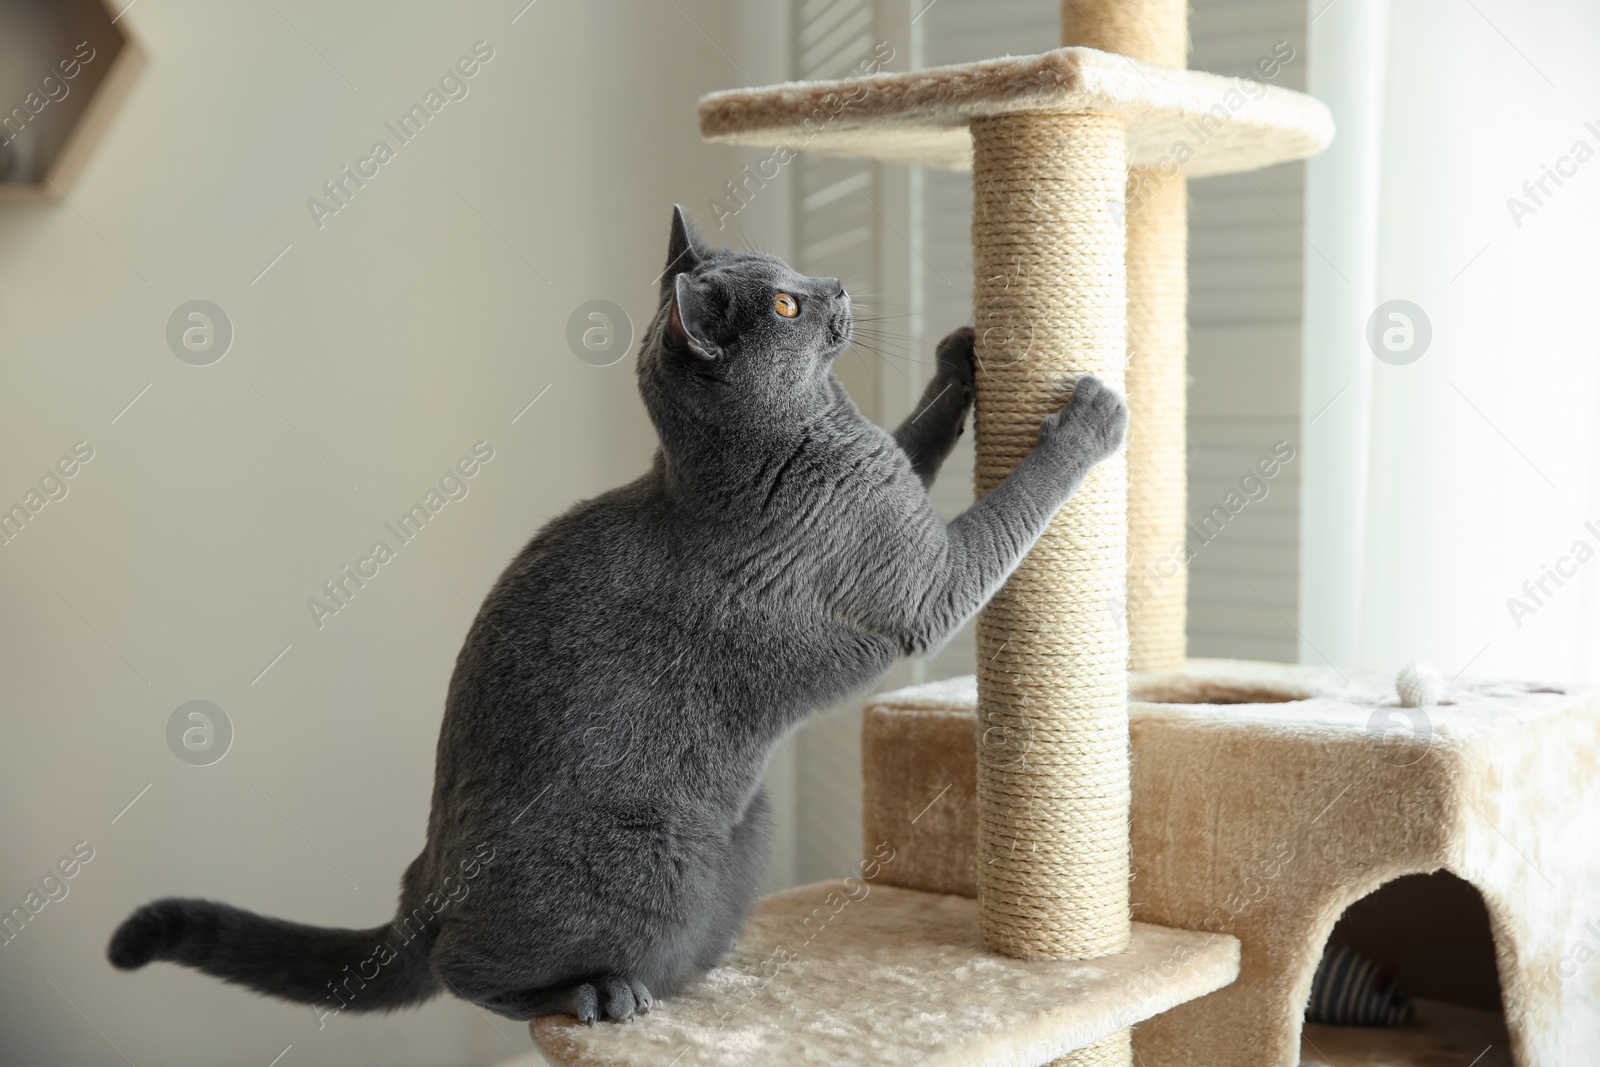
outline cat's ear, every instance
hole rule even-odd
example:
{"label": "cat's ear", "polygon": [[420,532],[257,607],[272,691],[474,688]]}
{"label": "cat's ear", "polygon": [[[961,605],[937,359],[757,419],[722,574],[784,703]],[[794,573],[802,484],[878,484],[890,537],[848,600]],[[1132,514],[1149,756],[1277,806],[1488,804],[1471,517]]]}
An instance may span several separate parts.
{"label": "cat's ear", "polygon": [[674,205],[667,265],[664,274],[664,280],[669,283],[680,273],[692,270],[707,256],[708,252],[696,229],[680,205]]}
{"label": "cat's ear", "polygon": [[670,303],[667,328],[669,345],[687,351],[700,359],[710,361],[717,357],[717,348],[707,340],[709,335],[705,328],[708,308],[704,295],[699,292],[687,273],[679,273],[674,280]]}
{"label": "cat's ear", "polygon": [[662,280],[663,298],[669,306],[667,330],[667,342],[678,351],[685,351],[702,360],[714,360],[718,354],[716,346],[709,341],[710,333],[707,328],[711,309],[707,296],[691,279],[690,274],[709,254],[696,229],[680,205],[674,205],[668,262]]}

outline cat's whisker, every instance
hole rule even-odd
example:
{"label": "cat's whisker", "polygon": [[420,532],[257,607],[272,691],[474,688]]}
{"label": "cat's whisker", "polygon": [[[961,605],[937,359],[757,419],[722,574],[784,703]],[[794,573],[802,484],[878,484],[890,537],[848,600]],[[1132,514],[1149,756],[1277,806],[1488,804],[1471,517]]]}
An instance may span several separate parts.
{"label": "cat's whisker", "polygon": [[735,217],[734,222],[735,232],[744,251],[747,252],[753,252],[757,251],[749,237],[741,220]]}
{"label": "cat's whisker", "polygon": [[859,339],[853,339],[850,347],[857,347],[872,353],[882,359],[889,361],[889,365],[895,367],[896,370],[900,370],[895,361],[903,361],[921,366],[926,365],[932,365],[907,354],[887,352]]}
{"label": "cat's whisker", "polygon": [[861,354],[856,345],[852,344],[846,347],[856,359],[864,371],[870,372],[870,368]]}
{"label": "cat's whisker", "polygon": [[876,336],[881,336],[909,343],[922,344],[927,343],[924,339],[908,333],[873,324],[869,321],[865,324],[858,321],[855,325],[856,331]]}
{"label": "cat's whisker", "polygon": [[882,348],[869,341],[856,341],[860,346],[885,358],[894,360],[900,363],[921,366],[931,366],[932,364],[906,352],[898,352]]}
{"label": "cat's whisker", "polygon": [[855,335],[906,354],[917,354],[926,350],[926,346],[919,341],[890,335],[879,334],[863,330],[856,330]]}
{"label": "cat's whisker", "polygon": [[844,283],[853,303],[897,307],[909,310],[910,305],[887,299],[885,294],[866,291],[855,288],[851,286],[848,279],[841,279]]}
{"label": "cat's whisker", "polygon": [[870,324],[865,325],[857,324],[854,329],[855,333],[865,336],[877,338],[893,342],[902,347],[930,348],[934,346],[924,339],[899,331]]}
{"label": "cat's whisker", "polygon": [[911,309],[892,304],[880,304],[876,302],[852,299],[852,306],[857,312],[878,313],[893,313],[898,317],[908,318],[912,317]]}
{"label": "cat's whisker", "polygon": [[899,366],[892,360],[887,358],[885,354],[865,345],[852,344],[852,349],[860,348],[872,353],[884,361],[884,365],[894,370],[898,373],[910,384],[911,380],[906,371]]}

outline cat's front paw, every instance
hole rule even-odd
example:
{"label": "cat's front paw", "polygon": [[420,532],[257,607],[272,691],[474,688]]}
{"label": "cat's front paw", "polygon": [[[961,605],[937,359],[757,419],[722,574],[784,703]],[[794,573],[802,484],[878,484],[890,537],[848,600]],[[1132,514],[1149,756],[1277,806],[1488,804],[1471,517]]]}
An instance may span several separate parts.
{"label": "cat's front paw", "polygon": [[573,987],[567,998],[566,1010],[581,1022],[592,1025],[599,1020],[628,1021],[636,1014],[647,1014],[654,1006],[654,999],[646,986],[640,981],[613,975]]}
{"label": "cat's front paw", "polygon": [[1044,419],[1041,427],[1039,448],[1051,450],[1061,458],[1087,467],[1099,462],[1120,448],[1125,436],[1128,414],[1122,398],[1093,375],[1086,375],[1077,382],[1072,395],[1062,409]]}
{"label": "cat's front paw", "polygon": [[974,395],[974,384],[976,359],[973,327],[964,326],[953,331],[940,342],[937,349],[937,377],[960,390],[959,395],[964,404],[970,404]]}

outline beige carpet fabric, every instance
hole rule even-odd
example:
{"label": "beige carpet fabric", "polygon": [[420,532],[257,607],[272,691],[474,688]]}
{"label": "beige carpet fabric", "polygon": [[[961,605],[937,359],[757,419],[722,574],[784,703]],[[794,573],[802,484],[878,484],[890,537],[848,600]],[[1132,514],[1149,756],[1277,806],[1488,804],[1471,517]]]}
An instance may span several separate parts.
{"label": "beige carpet fabric", "polygon": [[[1299,1062],[1302,1017],[1314,969],[1343,909],[1397,877],[1445,869],[1475,885],[1489,909],[1512,1048],[1519,1067],[1564,1067],[1593,1062],[1600,1043],[1600,899],[1600,709],[1593,692],[1491,680],[1458,680],[1435,708],[1401,709],[1389,678],[1342,677],[1327,669],[1196,659],[1183,671],[1136,675],[1131,680],[1133,903],[1137,921],[1233,933],[1244,944],[1240,982],[1139,1026],[1134,1045],[1147,1064],[1290,1067]],[[975,697],[971,678],[890,693],[876,699],[865,717],[863,762],[871,803],[864,817],[869,833],[891,842],[907,860],[884,877],[913,885],[932,867],[942,888],[958,888],[976,862],[974,844],[939,832],[965,833],[973,794],[950,769],[975,759],[972,710]],[[938,803],[913,824],[897,813],[919,809],[948,784]],[[1224,703],[1152,703],[1152,699]]]}
{"label": "beige carpet fabric", "polygon": [[976,902],[963,897],[907,891],[881,883],[900,855],[879,851],[856,878],[801,887],[765,898],[747,924],[733,953],[700,984],[627,1024],[584,1025],[556,1015],[535,1021],[531,1031],[549,1062],[567,1067],[705,1067],[817,1065],[915,1064],[921,1067],[1036,1067],[1071,1051],[1105,1041],[1132,1023],[1229,983],[1237,973],[1238,944],[1232,937],[1136,925],[1128,951],[1094,961],[1021,961],[986,951],[979,937]]}
{"label": "beige carpet fabric", "polygon": [[701,132],[706,139],[931,165],[960,171],[972,168],[972,147],[966,127],[976,117],[1027,112],[1120,114],[1127,119],[1127,163],[1198,176],[1252,170],[1313,155],[1332,141],[1333,123],[1326,106],[1305,95],[1254,81],[1157,66],[1088,48],[1072,46],[1037,55],[844,79],[722,91],[704,96],[699,103]]}

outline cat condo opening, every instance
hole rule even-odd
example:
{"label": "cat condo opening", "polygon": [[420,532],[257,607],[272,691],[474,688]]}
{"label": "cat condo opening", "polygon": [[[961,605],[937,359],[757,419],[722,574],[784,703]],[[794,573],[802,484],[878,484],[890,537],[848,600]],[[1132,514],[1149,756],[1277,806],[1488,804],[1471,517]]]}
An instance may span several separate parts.
{"label": "cat condo opening", "polygon": [[[1339,918],[1327,942],[1379,963],[1390,972],[1383,981],[1397,983],[1411,1016],[1404,1025],[1351,1027],[1308,1021],[1302,1034],[1301,1063],[1307,1067],[1361,1067],[1373,1063],[1470,1063],[1478,1067],[1511,1067],[1513,1061],[1507,1032],[1489,911],[1480,891],[1448,870],[1400,876],[1351,904]],[[1335,983],[1331,996],[1337,999],[1336,1010],[1346,1011],[1361,992],[1354,982]]]}

